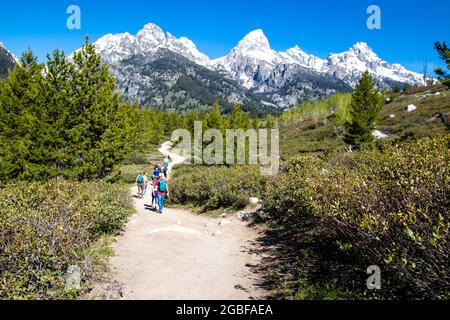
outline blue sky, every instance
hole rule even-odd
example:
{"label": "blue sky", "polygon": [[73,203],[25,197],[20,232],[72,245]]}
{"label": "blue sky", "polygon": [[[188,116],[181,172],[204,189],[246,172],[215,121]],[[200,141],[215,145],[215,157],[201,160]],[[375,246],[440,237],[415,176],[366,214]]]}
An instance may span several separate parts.
{"label": "blue sky", "polygon": [[[231,0],[211,1],[189,0],[129,0],[125,1],[83,0],[23,1],[3,1],[0,7],[0,40],[17,55],[30,47],[43,60],[46,54],[57,47],[69,53],[78,48],[88,33],[93,41],[107,33],[129,32],[134,34],[148,22],[154,22],[167,31],[177,36],[185,36],[193,40],[201,51],[214,58],[224,55],[247,33],[258,28],[263,29],[275,50],[284,50],[297,44],[306,51],[324,58],[330,53],[342,52],[358,41],[366,41],[380,57],[392,63],[400,63],[413,70],[422,72],[424,60],[428,60],[430,68],[441,64],[433,48],[434,40],[450,40],[450,1],[440,0],[417,1],[397,0],[344,0],[340,1],[320,0]],[[82,29],[74,31],[66,28],[66,8],[73,3],[81,7],[82,14]],[[380,5],[382,16],[382,30],[369,30],[366,26],[366,8],[372,4]]]}

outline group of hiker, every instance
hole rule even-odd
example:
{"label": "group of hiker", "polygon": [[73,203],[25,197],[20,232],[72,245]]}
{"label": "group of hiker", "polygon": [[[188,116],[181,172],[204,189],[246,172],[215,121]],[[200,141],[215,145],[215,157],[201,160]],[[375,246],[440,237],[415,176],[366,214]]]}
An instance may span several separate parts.
{"label": "group of hiker", "polygon": [[136,180],[138,191],[138,198],[142,199],[147,193],[149,186],[152,190],[151,191],[152,200],[151,205],[154,211],[156,211],[162,215],[164,208],[165,199],[169,194],[168,184],[167,180],[168,176],[170,157],[167,156],[164,160],[164,163],[162,169],[159,165],[155,166],[151,182],[148,178],[147,172],[140,172]]}

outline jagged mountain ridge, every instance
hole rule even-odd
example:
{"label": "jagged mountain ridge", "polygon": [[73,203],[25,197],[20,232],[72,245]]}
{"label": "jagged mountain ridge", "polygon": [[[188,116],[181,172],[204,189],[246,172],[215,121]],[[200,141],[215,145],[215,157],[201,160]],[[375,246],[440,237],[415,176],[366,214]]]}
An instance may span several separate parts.
{"label": "jagged mountain ridge", "polygon": [[148,24],[134,36],[127,33],[113,35],[109,34],[99,39],[95,44],[98,52],[107,63],[114,63],[129,58],[134,55],[146,55],[154,53],[160,49],[167,49],[184,57],[196,63],[204,66],[209,65],[210,61],[209,57],[200,52],[192,41],[186,37],[176,38],[172,34],[164,32],[160,27],[154,24]]}
{"label": "jagged mountain ridge", "polygon": [[[199,51],[193,42],[185,37],[177,38],[154,24],[149,23],[134,36],[127,33],[104,36],[94,43],[97,51],[110,66],[117,78],[120,87],[127,99],[137,101],[142,105],[154,104],[162,108],[188,109],[192,107],[206,107],[205,103],[215,96],[227,104],[239,103],[252,109],[259,106],[262,110],[269,108],[283,110],[305,100],[322,98],[338,92],[349,91],[354,88],[364,70],[369,70],[380,88],[391,88],[396,84],[407,83],[413,85],[423,85],[422,75],[410,71],[397,64],[390,64],[379,58],[367,44],[360,42],[351,47],[348,51],[338,54],[330,54],[326,60],[306,53],[297,46],[281,52],[272,49],[268,40],[260,28],[247,34],[228,55],[214,60]],[[184,89],[185,100],[168,98],[167,94],[177,92],[179,96]],[[155,59],[163,52],[167,59],[168,52],[174,53],[169,60]],[[182,58],[178,64],[174,64],[175,57]],[[168,62],[167,67],[161,68],[162,61]],[[206,85],[209,81],[215,85]],[[176,67],[172,71],[169,66]],[[144,72],[153,76],[145,76]],[[195,87],[195,91],[187,92]],[[200,93],[206,96],[201,98]]]}
{"label": "jagged mountain ridge", "polygon": [[324,66],[323,71],[342,80],[351,86],[355,87],[360,77],[365,70],[369,70],[380,88],[391,88],[397,83],[407,83],[413,85],[420,85],[424,84],[423,75],[410,71],[398,64],[390,64],[380,59],[372,49],[364,42],[358,42],[345,52],[338,54],[330,54],[328,58],[327,62]]}
{"label": "jagged mountain ridge", "polygon": [[233,78],[239,80],[241,84],[248,88],[258,88],[261,82],[254,78],[254,72],[262,70],[269,73],[281,65],[294,65],[303,67],[343,81],[348,85],[354,88],[365,70],[369,70],[380,88],[391,87],[393,83],[424,84],[422,75],[409,71],[400,65],[396,64],[391,65],[379,58],[365,42],[358,42],[345,52],[338,54],[330,54],[327,60],[306,53],[297,46],[282,52],[277,52],[270,48],[269,41],[261,29],[251,32],[241,40],[235,48],[226,56],[212,61],[213,68],[220,70],[224,70],[231,74]]}

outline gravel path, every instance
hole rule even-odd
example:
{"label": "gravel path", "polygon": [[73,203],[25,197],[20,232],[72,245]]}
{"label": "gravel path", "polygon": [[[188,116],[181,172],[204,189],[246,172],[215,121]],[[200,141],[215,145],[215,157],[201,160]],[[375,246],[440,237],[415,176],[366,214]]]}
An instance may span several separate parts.
{"label": "gravel path", "polygon": [[[256,245],[259,235],[258,231],[234,217],[216,219],[205,216],[196,215],[186,210],[167,208],[162,216],[149,209],[150,197],[144,199],[135,199],[136,214],[131,218],[124,232],[113,246],[116,255],[110,261],[112,272],[111,276],[115,283],[120,283],[122,299],[137,300],[167,300],[171,299],[192,300],[230,300],[263,299],[268,293],[259,285],[263,280],[253,271],[262,259],[256,252]],[[172,159],[171,168],[175,165],[182,163],[184,159],[170,152],[171,143],[165,143],[160,150],[165,155],[169,154]],[[131,192],[136,192],[134,187]]]}

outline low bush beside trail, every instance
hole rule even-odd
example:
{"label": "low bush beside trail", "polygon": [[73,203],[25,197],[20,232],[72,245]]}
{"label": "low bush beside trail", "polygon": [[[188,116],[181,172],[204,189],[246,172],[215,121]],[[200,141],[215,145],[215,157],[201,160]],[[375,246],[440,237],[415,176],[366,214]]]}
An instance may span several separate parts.
{"label": "low bush beside trail", "polygon": [[68,266],[75,265],[81,266],[83,282],[92,278],[95,268],[93,260],[89,255],[90,249],[102,235],[114,234],[121,230],[128,218],[133,212],[128,186],[95,182],[50,181],[43,183],[33,183],[19,182],[7,184],[0,189],[0,299],[50,299],[73,298],[79,292],[69,292],[65,290],[65,277]]}
{"label": "low bush beside trail", "polygon": [[260,193],[264,188],[267,178],[261,176],[259,167],[252,166],[237,166],[233,167],[219,166],[197,166],[187,165],[177,167],[169,184],[171,193],[170,198],[171,203],[182,205],[191,205],[201,209],[202,212],[206,212],[224,208],[240,209],[246,206],[250,197],[259,197]]}
{"label": "low bush beside trail", "polygon": [[[426,138],[416,142],[390,146],[382,151],[366,151],[338,156],[333,160],[326,162],[315,156],[301,156],[293,158],[284,172],[268,184],[263,197],[266,206],[257,219],[268,224],[274,236],[285,240],[286,245],[283,254],[290,255],[289,265],[279,265],[285,276],[276,280],[282,296],[293,298],[305,298],[312,288],[335,287],[339,297],[405,299],[448,299],[449,260],[449,183],[450,160],[448,136],[432,139]],[[371,291],[366,288],[367,268],[374,265],[380,267],[382,274],[382,289]]]}

